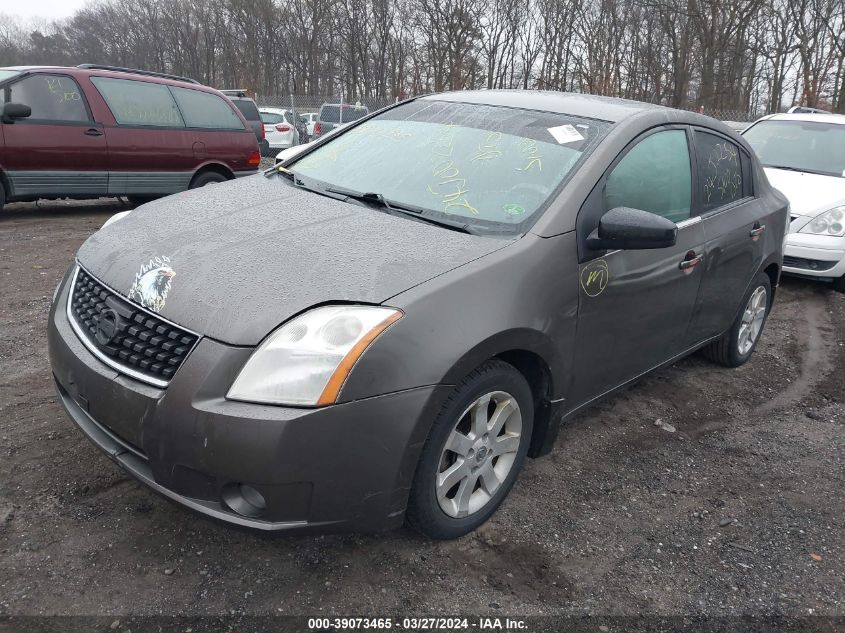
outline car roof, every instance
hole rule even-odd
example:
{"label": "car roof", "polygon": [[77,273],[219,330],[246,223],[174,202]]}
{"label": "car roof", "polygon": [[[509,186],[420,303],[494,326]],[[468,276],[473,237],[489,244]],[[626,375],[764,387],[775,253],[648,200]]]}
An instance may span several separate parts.
{"label": "car roof", "polygon": [[759,119],[759,121],[768,120],[802,121],[813,122],[813,121],[845,125],[845,115],[829,113],[777,113]]}
{"label": "car roof", "polygon": [[662,106],[618,98],[576,93],[528,90],[476,90],[447,92],[427,95],[421,99],[511,107],[564,114],[602,120],[614,123],[647,110],[671,110]]}
{"label": "car roof", "polygon": [[12,66],[0,67],[0,70],[11,70],[23,73],[34,72],[54,72],[77,77],[88,76],[106,77],[116,79],[124,79],[131,78],[136,80],[190,88],[198,90],[218,92],[217,90],[188,78],[136,69],[100,66],[48,66]]}

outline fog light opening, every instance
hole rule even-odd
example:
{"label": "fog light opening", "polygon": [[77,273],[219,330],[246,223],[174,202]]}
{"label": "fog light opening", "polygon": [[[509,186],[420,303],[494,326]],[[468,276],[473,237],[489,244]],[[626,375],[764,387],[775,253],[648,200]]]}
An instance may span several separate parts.
{"label": "fog light opening", "polygon": [[266,511],[266,501],[259,491],[247,484],[233,482],[225,485],[221,492],[221,498],[224,504],[230,509],[236,513],[243,516],[253,518],[261,516]]}

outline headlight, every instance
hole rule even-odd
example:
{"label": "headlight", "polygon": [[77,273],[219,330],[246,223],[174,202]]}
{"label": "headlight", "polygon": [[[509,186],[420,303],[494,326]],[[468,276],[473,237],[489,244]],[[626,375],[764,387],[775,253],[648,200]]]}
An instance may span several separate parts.
{"label": "headlight", "polygon": [[819,215],[801,229],[799,233],[809,233],[818,235],[839,236],[845,236],[845,206],[831,209]]}
{"label": "headlight", "polygon": [[397,309],[366,306],[326,306],[309,311],[283,325],[270,335],[251,356],[235,380],[227,395],[228,399],[262,403],[313,406],[334,403],[347,376],[357,360],[374,339],[403,315]]}
{"label": "headlight", "polygon": [[133,210],[128,210],[126,211],[120,212],[112,216],[102,225],[101,230],[118,221],[122,219],[128,215]]}

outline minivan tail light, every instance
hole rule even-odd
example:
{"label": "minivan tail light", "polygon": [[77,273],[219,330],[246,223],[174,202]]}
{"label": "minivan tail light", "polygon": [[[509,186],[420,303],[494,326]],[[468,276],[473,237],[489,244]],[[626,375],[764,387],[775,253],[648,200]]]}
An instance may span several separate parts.
{"label": "minivan tail light", "polygon": [[314,128],[314,132],[315,136],[320,135],[321,133],[321,125],[319,121],[315,123]]}
{"label": "minivan tail light", "polygon": [[278,132],[287,132],[291,129],[289,125],[283,124],[277,124],[276,123],[275,128]]}
{"label": "minivan tail light", "polygon": [[248,160],[247,158],[247,163],[252,166],[258,166],[261,161],[261,156],[259,150],[253,150],[249,155]]}

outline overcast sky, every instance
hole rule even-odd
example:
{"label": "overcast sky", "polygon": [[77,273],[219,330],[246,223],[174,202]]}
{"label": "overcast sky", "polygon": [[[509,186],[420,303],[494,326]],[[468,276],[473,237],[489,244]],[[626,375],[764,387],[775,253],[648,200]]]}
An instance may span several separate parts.
{"label": "overcast sky", "polygon": [[88,0],[0,0],[0,13],[23,19],[36,18],[57,19],[69,17],[78,9],[85,5]]}

